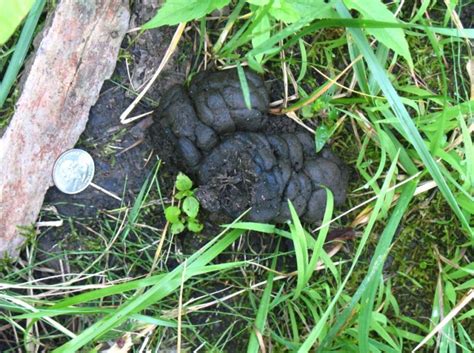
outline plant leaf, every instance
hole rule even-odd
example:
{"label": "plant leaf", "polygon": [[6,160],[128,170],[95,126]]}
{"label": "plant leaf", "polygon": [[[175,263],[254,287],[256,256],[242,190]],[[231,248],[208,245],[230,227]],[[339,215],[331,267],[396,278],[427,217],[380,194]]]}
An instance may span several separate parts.
{"label": "plant leaf", "polygon": [[203,227],[203,224],[199,223],[196,219],[192,218],[191,218],[188,220],[187,227],[190,231],[194,233],[198,233],[202,231]]}
{"label": "plant leaf", "polygon": [[[22,66],[29,48],[39,19],[42,13],[46,0],[38,0],[34,5],[26,20],[17,43],[14,49],[14,52],[11,58],[6,71],[3,76],[0,86],[0,107],[1,109],[11,89],[17,78],[18,73]],[[3,9],[3,5],[0,5],[0,8]],[[2,23],[1,18],[0,23]]]}
{"label": "plant leaf", "polygon": [[181,210],[176,206],[170,206],[165,209],[165,217],[167,221],[174,224],[174,223],[178,223],[180,222],[179,217],[181,214]]}
{"label": "plant leaf", "polygon": [[321,151],[331,136],[332,135],[332,131],[326,125],[322,124],[316,129],[315,138],[315,143],[316,151],[317,153]]}
{"label": "plant leaf", "polygon": [[149,29],[159,27],[165,25],[175,25],[179,23],[188,21],[200,18],[217,9],[219,9],[227,5],[231,0],[167,0],[154,17],[142,26],[143,29]]}
{"label": "plant leaf", "polygon": [[[253,28],[252,33],[253,36],[252,41],[252,47],[256,47],[263,43],[270,38],[271,22],[269,17],[267,13],[267,15],[263,16],[257,25]],[[255,58],[258,63],[261,63],[264,55],[259,53]]]}
{"label": "plant leaf", "polygon": [[237,63],[237,67],[238,75],[241,86],[244,99],[246,106],[250,111],[251,108],[251,102],[249,88],[246,76],[244,71],[240,63],[238,61]]}
{"label": "plant leaf", "polygon": [[0,45],[5,43],[13,34],[20,23],[27,14],[31,8],[35,0],[0,0]]}
{"label": "plant leaf", "polygon": [[183,173],[180,172],[177,177],[176,180],[176,184],[175,182],[176,188],[180,191],[186,191],[191,189],[193,184],[190,178]]}
{"label": "plant leaf", "polygon": [[300,13],[286,0],[282,0],[273,2],[272,6],[269,10],[269,13],[276,19],[283,22],[289,23],[293,23],[299,20],[301,17]]}
{"label": "plant leaf", "polygon": [[184,231],[185,227],[183,223],[181,222],[177,222],[172,224],[170,229],[172,234],[174,235],[179,234]]}
{"label": "plant leaf", "polygon": [[196,198],[192,196],[189,196],[184,199],[182,208],[188,217],[192,218],[196,218],[199,210],[199,203]]}
{"label": "plant leaf", "polygon": [[[413,61],[410,53],[408,44],[403,29],[399,28],[367,28],[367,32],[373,36],[379,41],[387,46],[406,59],[411,69],[414,67]],[[386,6],[386,5],[379,0],[343,0],[344,4],[349,8],[357,11],[362,15],[364,19],[374,20],[397,23],[397,21],[394,15]]]}

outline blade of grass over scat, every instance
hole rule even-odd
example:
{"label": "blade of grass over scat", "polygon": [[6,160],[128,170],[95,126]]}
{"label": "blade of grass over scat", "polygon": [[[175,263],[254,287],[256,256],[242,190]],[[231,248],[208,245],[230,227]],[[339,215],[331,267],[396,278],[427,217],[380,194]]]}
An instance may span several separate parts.
{"label": "blade of grass over scat", "polygon": [[246,106],[249,109],[251,109],[250,93],[248,84],[247,79],[245,75],[245,73],[240,63],[238,61],[237,63],[237,67],[238,75],[243,95]]}
{"label": "blade of grass over scat", "polygon": [[[441,171],[433,157],[430,153],[414,123],[389,79],[374,54],[362,31],[355,28],[348,28],[356,44],[367,62],[369,67],[398,119],[409,141],[414,147],[430,173],[437,184],[439,189],[469,235],[474,238],[473,230],[470,227],[469,223],[460,208]],[[350,18],[351,16],[347,9],[341,1],[338,1],[336,5],[337,11],[341,17]]]}
{"label": "blade of grass over scat", "polygon": [[3,77],[0,87],[0,109],[2,108],[5,101],[9,94],[10,90],[17,78],[17,76],[22,66],[29,49],[38,21],[41,15],[46,2],[46,0],[36,0],[31,9],[28,15],[13,54],[11,58],[7,69]]}
{"label": "blade of grass over scat", "polygon": [[[274,256],[272,261],[271,268],[272,271],[269,271],[267,278],[267,284],[261,298],[257,313],[254,324],[254,327],[251,333],[247,349],[247,353],[258,353],[260,349],[259,340],[258,342],[257,332],[263,335],[265,328],[267,320],[268,313],[270,312],[270,306],[271,296],[273,288],[273,280],[275,275],[274,271],[276,267],[278,257]],[[274,254],[278,254],[279,246],[277,246],[277,249]]]}
{"label": "blade of grass over scat", "polygon": [[[321,338],[321,334],[326,324],[344,289],[356,266],[371,233],[376,221],[385,202],[385,198],[388,192],[392,178],[395,174],[398,158],[395,158],[391,165],[384,182],[379,195],[364,231],[350,268],[344,279],[320,319],[310,333],[299,349],[298,353],[308,353],[317,340]],[[370,274],[364,279],[366,280],[371,279]],[[318,349],[322,347],[321,344]]]}

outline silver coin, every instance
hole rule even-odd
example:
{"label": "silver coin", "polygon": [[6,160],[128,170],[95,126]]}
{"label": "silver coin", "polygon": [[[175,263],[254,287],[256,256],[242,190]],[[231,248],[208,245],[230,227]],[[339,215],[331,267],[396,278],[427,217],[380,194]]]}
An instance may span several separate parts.
{"label": "silver coin", "polygon": [[56,187],[61,191],[67,194],[75,194],[79,193],[88,187],[92,181],[95,170],[94,162],[90,154],[83,150],[79,149],[70,149],[59,156],[54,165],[53,170],[53,181]]}

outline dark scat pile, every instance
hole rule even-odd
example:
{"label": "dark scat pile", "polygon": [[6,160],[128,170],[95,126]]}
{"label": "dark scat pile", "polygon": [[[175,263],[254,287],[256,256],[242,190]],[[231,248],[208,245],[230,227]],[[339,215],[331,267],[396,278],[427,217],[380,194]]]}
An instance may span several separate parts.
{"label": "dark scat pile", "polygon": [[249,208],[248,218],[253,221],[268,222],[284,222],[290,218],[287,200],[291,200],[299,216],[306,222],[314,222],[322,219],[326,203],[326,192],[322,186],[328,187],[333,192],[336,205],[342,204],[345,200],[348,178],[346,167],[328,148],[316,155],[312,137],[307,133],[296,133],[266,134],[261,131],[269,119],[266,112],[269,104],[269,97],[263,81],[254,73],[246,71],[251,101],[251,109],[246,108],[237,72],[233,70],[213,73],[204,71],[193,79],[188,91],[182,86],[173,86],[162,99],[162,104],[150,133],[158,137],[157,129],[163,129],[175,146],[186,171],[196,177],[198,185],[197,196],[203,208],[213,213],[234,218]]}

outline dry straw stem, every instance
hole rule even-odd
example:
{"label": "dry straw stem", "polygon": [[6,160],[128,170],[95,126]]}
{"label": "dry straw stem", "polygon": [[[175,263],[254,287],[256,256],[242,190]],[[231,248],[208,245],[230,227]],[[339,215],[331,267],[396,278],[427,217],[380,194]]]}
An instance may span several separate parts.
{"label": "dry straw stem", "polygon": [[121,119],[121,123],[123,124],[127,124],[152,114],[155,111],[153,110],[146,112],[142,114],[137,115],[132,117],[123,119],[123,122]]}
{"label": "dry straw stem", "polygon": [[[367,223],[373,210],[373,206],[367,206],[364,210],[360,212],[352,222],[350,227],[355,227],[363,225]],[[416,189],[414,195],[415,196],[428,191],[437,187],[436,182],[432,180],[425,182],[421,183]],[[393,207],[398,201],[400,195],[398,194],[394,196],[390,207]],[[371,199],[376,199],[379,197],[377,196]],[[419,173],[415,175],[419,175]]]}
{"label": "dry straw stem", "polygon": [[311,68],[315,70],[318,74],[322,76],[326,79],[330,81],[335,85],[351,93],[352,94],[356,94],[360,96],[369,97],[367,98],[378,99],[383,97],[376,96],[362,92],[363,91],[356,90],[352,88],[352,81],[350,86],[348,87],[336,81],[336,82],[323,72],[316,67],[317,66],[310,65]]}
{"label": "dry straw stem", "polygon": [[471,93],[471,100],[474,100],[474,61],[473,59],[469,59],[466,66],[466,69],[468,73],[470,81]]}
{"label": "dry straw stem", "polygon": [[303,101],[287,108],[282,109],[278,111],[274,111],[273,113],[281,113],[286,114],[290,112],[293,112],[313,102],[320,97],[330,89],[333,85],[337,84],[337,81],[349,71],[358,61],[362,59],[362,55],[360,55],[353,61],[341,72],[333,79],[330,78],[328,79],[329,83],[327,84],[314,94],[310,96]]}
{"label": "dry straw stem", "polygon": [[460,33],[463,34],[464,39],[466,42],[467,48],[469,52],[469,56],[472,57],[471,49],[471,45],[472,45],[468,38],[467,34],[465,32],[464,28],[460,19],[457,12],[455,10],[455,6],[453,6],[451,1],[449,0],[444,0],[444,2],[446,6],[452,20],[454,24]]}
{"label": "dry straw stem", "polygon": [[[17,305],[33,313],[35,313],[39,312],[39,310],[27,303],[22,300],[8,295],[0,294],[0,299]],[[53,319],[49,317],[45,316],[44,320],[59,331],[71,338],[75,338],[77,336],[61,324]]]}
{"label": "dry straw stem", "polygon": [[166,51],[160,64],[158,68],[150,80],[145,87],[130,105],[120,116],[120,123],[125,124],[135,118],[126,119],[129,115],[138,104],[152,86],[175,51],[186,26],[186,22],[179,24],[173,36],[169,46]]}
{"label": "dry straw stem", "polygon": [[[284,114],[301,126],[311,133],[315,135],[315,130],[306,125],[297,115],[295,112],[305,106],[312,103],[320,97],[332,87],[332,86],[336,85],[346,88],[337,82],[348,72],[353,66],[356,63],[363,57],[360,55],[352,62],[340,73],[333,79],[325,76],[329,81],[321,90],[310,96],[301,102],[293,105],[287,108],[278,108],[270,109],[271,114]],[[285,97],[282,102],[284,107],[288,101],[290,97],[287,96],[287,90],[288,84],[287,79],[286,70],[284,70],[285,84]],[[294,85],[297,83],[293,83]]]}
{"label": "dry straw stem", "polygon": [[431,338],[442,330],[460,311],[474,299],[474,289],[471,289],[467,294],[448,314],[421,342],[413,349],[412,353],[417,351],[427,343]]}
{"label": "dry straw stem", "polygon": [[[354,211],[378,199],[378,195],[376,195],[369,199],[364,201],[345,212],[318,227],[311,231],[314,233],[325,227],[326,227],[337,220]],[[415,179],[420,175],[421,175],[421,172],[418,172],[418,173],[389,188],[387,191],[388,192],[392,191],[401,186]]]}
{"label": "dry straw stem", "polygon": [[96,184],[91,182],[90,185],[90,186],[103,193],[121,202],[123,201],[122,198],[121,198],[115,194],[111,192]]}

